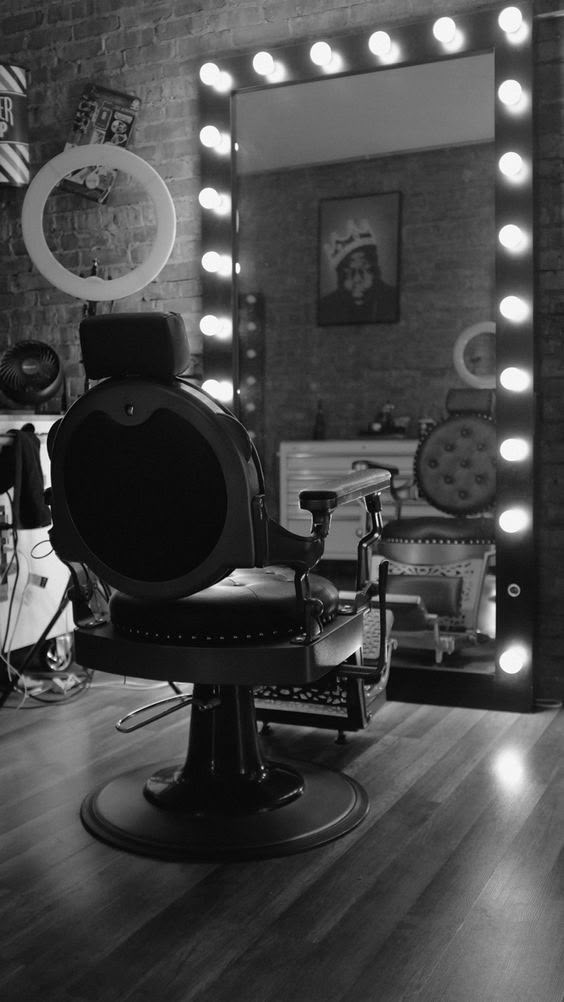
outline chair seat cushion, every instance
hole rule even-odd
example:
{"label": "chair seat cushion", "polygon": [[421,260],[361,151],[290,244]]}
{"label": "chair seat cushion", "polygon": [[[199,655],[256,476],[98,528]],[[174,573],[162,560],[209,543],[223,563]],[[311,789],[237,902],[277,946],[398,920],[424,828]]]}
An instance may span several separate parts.
{"label": "chair seat cushion", "polygon": [[421,542],[434,543],[438,542],[469,543],[495,543],[495,519],[487,517],[467,518],[457,518],[445,516],[427,516],[418,518],[408,518],[390,521],[384,527],[382,535],[382,542]]}
{"label": "chair seat cushion", "polygon": [[[273,566],[264,568],[238,569],[218,583],[194,595],[163,602],[150,601],[115,592],[110,601],[110,614],[112,623],[117,631],[133,639],[162,644],[234,644],[282,640],[300,631],[303,626],[298,616],[293,570],[286,568]],[[338,590],[330,581],[317,575],[309,575],[311,597],[320,599],[323,604],[322,621],[327,622],[334,618],[338,604]]]}

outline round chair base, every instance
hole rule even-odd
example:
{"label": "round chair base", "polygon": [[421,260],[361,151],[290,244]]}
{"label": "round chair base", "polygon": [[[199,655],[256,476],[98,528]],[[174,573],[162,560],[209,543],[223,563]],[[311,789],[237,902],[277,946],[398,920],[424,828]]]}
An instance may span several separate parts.
{"label": "round chair base", "polygon": [[368,813],[368,798],[363,788],[348,776],[308,763],[287,763],[297,766],[303,779],[303,791],[300,796],[273,809],[236,815],[217,811],[197,814],[184,810],[165,810],[150,803],[143,793],[147,769],[139,769],[122,775],[99,787],[86,797],[81,807],[81,818],[86,828],[99,839],[123,850],[159,859],[202,861],[255,859],[289,855],[317,847],[341,837],[356,827]]}

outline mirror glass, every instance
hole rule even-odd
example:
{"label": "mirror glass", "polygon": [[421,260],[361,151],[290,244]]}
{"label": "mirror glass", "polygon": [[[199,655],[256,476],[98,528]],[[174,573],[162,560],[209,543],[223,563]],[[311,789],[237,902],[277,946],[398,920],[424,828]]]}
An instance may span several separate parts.
{"label": "mirror glass", "polygon": [[[289,43],[266,53],[232,53],[200,67],[202,303],[204,386],[234,409],[254,436],[266,469],[271,513],[296,532],[309,527],[293,522],[278,481],[279,458],[294,444],[325,436],[325,449],[344,442],[381,450],[383,430],[409,473],[422,429],[444,416],[447,392],[479,392],[490,402],[494,377],[497,439],[495,578],[496,642],[494,674],[459,691],[452,682],[451,699],[458,704],[528,710],[532,707],[535,615],[533,478],[534,379],[532,7],[526,2],[518,8],[485,8],[448,19],[408,22],[375,31],[358,30],[312,46],[310,40]],[[288,488],[297,512],[297,479]],[[320,47],[331,61],[317,62]],[[419,679],[420,701],[429,701]]]}
{"label": "mirror glass", "polygon": [[[495,316],[494,111],[494,61],[492,52],[433,63],[241,93],[235,95],[239,234],[239,300],[257,294],[262,305],[261,371],[257,373],[256,344],[246,358],[245,309],[241,316],[241,414],[255,432],[270,486],[277,483],[277,457],[281,441],[312,438],[319,405],[323,410],[325,436],[329,439],[354,439],[372,434],[386,408],[400,434],[417,439],[420,421],[440,421],[449,388],[464,385],[454,366],[453,349],[461,331]],[[378,251],[377,269],[385,287],[396,286],[398,309],[363,321],[354,312],[340,314],[334,305],[323,314],[319,301],[337,272],[330,259],[331,242],[351,235],[350,227],[364,220]],[[256,401],[255,379],[263,380],[263,399]],[[357,255],[361,267],[351,281],[362,282],[362,258]],[[273,496],[268,502],[275,511],[279,500]]]}

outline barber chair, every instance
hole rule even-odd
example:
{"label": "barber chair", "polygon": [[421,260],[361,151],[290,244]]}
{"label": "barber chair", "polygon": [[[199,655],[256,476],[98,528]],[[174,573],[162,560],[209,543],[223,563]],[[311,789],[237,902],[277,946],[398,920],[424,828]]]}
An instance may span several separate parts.
{"label": "barber chair", "polygon": [[[262,750],[255,719],[253,689],[264,684],[309,685],[337,667],[343,675],[377,682],[382,668],[361,663],[363,617],[375,588],[361,579],[352,603],[341,609],[338,591],[329,580],[311,573],[322,555],[332,513],[338,505],[363,499],[372,524],[359,553],[359,574],[366,580],[369,547],[381,530],[380,493],[391,483],[388,471],[362,471],[328,486],[300,492],[300,505],[312,515],[311,535],[301,537],[283,528],[267,515],[261,466],[246,430],[227,409],[181,376],[189,359],[186,335],[179,315],[150,313],[85,317],[79,330],[86,378],[97,383],[61,419],[49,442],[51,465],[52,545],[69,567],[85,566],[112,590],[106,618],[87,610],[76,588],[75,658],[79,664],[106,673],[169,681],[177,694],[126,715],[116,726],[128,732],[184,706],[191,706],[186,762],[158,765],[148,777],[146,766],[116,777],[86,795],[81,811],[83,823],[94,836],[122,849],[164,859],[247,859],[290,854],[318,846],[344,835],[361,822],[368,810],[367,794],[353,778],[310,763],[268,760]],[[187,682],[194,686],[190,694],[178,688]]]}
{"label": "barber chair", "polygon": [[[387,466],[392,475],[391,491],[396,507],[396,517],[384,525],[374,561],[387,560],[389,569],[387,603],[394,616],[394,636],[398,650],[433,651],[435,663],[440,664],[444,656],[493,637],[495,633],[493,610],[495,591],[492,572],[495,564],[495,522],[491,511],[495,503],[496,437],[494,418],[494,393],[488,390],[454,389],[447,394],[445,420],[434,426],[420,442],[414,458],[414,476],[412,481],[399,484],[397,470]],[[402,515],[405,499],[412,496],[414,486],[420,496],[438,511],[437,515],[414,518]],[[353,464],[356,469],[367,468],[369,464],[363,460]]]}

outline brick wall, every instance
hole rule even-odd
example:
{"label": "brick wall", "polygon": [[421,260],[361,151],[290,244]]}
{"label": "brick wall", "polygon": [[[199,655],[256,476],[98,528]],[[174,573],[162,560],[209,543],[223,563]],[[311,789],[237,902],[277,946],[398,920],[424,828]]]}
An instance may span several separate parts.
{"label": "brick wall", "polygon": [[[265,418],[263,456],[268,482],[275,482],[277,449],[280,440],[311,437],[318,398],[324,403],[327,438],[354,438],[374,420],[384,404],[393,403],[396,417],[410,418],[409,436],[417,437],[417,422],[421,417],[444,418],[444,400],[450,386],[464,385],[453,368],[452,353],[455,337],[469,325],[495,317],[494,144],[479,144],[284,171],[244,176],[239,184],[241,285],[244,292],[259,292],[265,301]],[[318,208],[320,199],[376,194],[401,191],[400,316],[397,324],[317,326],[318,265]],[[246,387],[244,356],[241,372],[243,401]],[[458,296],[453,303],[453,286]]]}
{"label": "brick wall", "polygon": [[[83,84],[90,80],[139,96],[142,104],[131,149],[152,163],[167,181],[178,212],[178,241],[164,272],[140,295],[121,302],[118,309],[150,308],[152,304],[181,311],[191,332],[196,332],[199,306],[197,199],[198,178],[196,78],[200,57],[229,50],[277,43],[409,18],[474,9],[474,0],[361,0],[352,3],[344,0],[199,0],[198,5],[174,0],[133,0],[121,3],[110,0],[3,0],[0,22],[0,58],[28,66],[30,77],[29,119],[33,171],[62,149]],[[564,631],[564,472],[562,399],[564,387],[562,328],[564,309],[562,257],[562,142],[564,19],[537,20],[537,156],[535,168],[538,194],[536,220],[538,248],[536,329],[538,341],[539,399],[539,654],[537,673],[541,695],[563,695],[562,642]],[[23,247],[19,222],[24,192],[0,188],[0,347],[19,339],[33,337],[51,341],[62,354],[71,382],[71,396],[81,391],[76,335],[82,305],[48,286],[34,272]],[[106,209],[79,203],[65,194],[54,195],[45,218],[52,249],[68,254],[80,269],[86,271],[94,248],[112,253],[126,264],[133,240],[125,220],[132,214],[142,227],[147,209],[122,181]],[[536,0],[537,14],[561,8],[560,0]],[[192,333],[194,351],[199,349],[198,335]],[[71,233],[76,233],[76,245],[68,246]]]}

